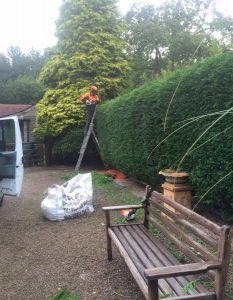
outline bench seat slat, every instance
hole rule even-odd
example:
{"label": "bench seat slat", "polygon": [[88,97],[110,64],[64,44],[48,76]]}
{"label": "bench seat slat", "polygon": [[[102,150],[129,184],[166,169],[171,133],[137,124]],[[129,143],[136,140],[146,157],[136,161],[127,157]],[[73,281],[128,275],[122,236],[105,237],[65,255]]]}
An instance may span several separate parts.
{"label": "bench seat slat", "polygon": [[[144,249],[143,252],[141,248],[142,244],[142,241],[135,231],[129,226],[126,231],[125,229],[123,232],[129,244],[130,243],[131,243],[133,251],[138,254],[143,263],[143,269],[139,271],[144,277],[144,270],[148,268],[148,266],[155,266],[156,264],[155,265],[156,262],[152,260],[150,254],[152,253],[144,252],[148,250],[149,249]],[[180,291],[182,287],[179,286],[177,289],[174,286],[176,286],[176,282],[173,278],[169,278],[169,280],[164,279],[160,279],[159,281],[159,285],[162,291],[166,294],[172,294],[176,291],[176,290]],[[137,241],[137,243],[136,244],[132,241]],[[169,284],[170,281],[173,284]],[[172,289],[171,286],[173,286],[174,287]],[[173,294],[176,295],[177,295],[177,293]]]}
{"label": "bench seat slat", "polygon": [[148,290],[147,285],[144,279],[139,272],[135,265],[134,261],[132,261],[125,248],[118,238],[117,237],[113,230],[109,229],[108,232],[109,235],[118,249],[125,262],[132,274],[134,278],[141,290],[143,294],[147,299],[148,295]]}
{"label": "bench seat slat", "polygon": [[[161,242],[155,239],[154,240],[150,238],[150,234],[147,230],[143,225],[133,225],[129,226],[122,226],[112,227],[108,232],[113,232],[116,238],[124,248],[133,263],[136,267],[140,275],[146,283],[146,280],[144,274],[144,270],[152,266],[157,267],[161,266],[178,265],[180,264],[168,251],[162,244]],[[180,296],[184,295],[182,288],[192,279],[197,279],[197,277],[192,276],[180,276],[176,278],[159,279],[159,285],[160,289],[163,294],[167,294],[171,296]],[[192,295],[197,295],[201,292],[207,290],[199,284],[194,289],[190,289],[188,293]],[[149,247],[142,247],[146,244]]]}
{"label": "bench seat slat", "polygon": [[[156,254],[156,255],[160,260],[162,263],[159,265],[156,264],[157,267],[162,266],[176,265],[180,265],[181,264],[174,256],[170,254],[166,248],[162,243],[162,242],[157,239],[151,235],[149,231],[144,227],[146,226],[136,226],[132,225],[135,231],[139,234],[141,238],[144,242],[147,247],[150,247],[151,251]],[[180,283],[181,287],[184,287],[188,282],[196,280],[197,278],[191,275],[187,276],[180,276],[176,278],[179,283]],[[202,285],[198,283],[195,287],[195,289],[192,289],[191,294],[197,294],[201,292],[207,292],[208,290]]]}
{"label": "bench seat slat", "polygon": [[[150,234],[147,229],[146,230],[144,226],[138,227],[132,226],[139,235],[144,242],[146,246],[150,248],[153,253],[155,253],[162,263],[158,264],[155,265],[157,266],[165,266],[176,265],[180,265],[180,263],[174,256],[170,255],[165,247],[159,240],[151,238]],[[188,276],[184,277],[185,276],[181,276],[176,278],[182,288],[189,282],[194,280],[196,279],[192,276]],[[196,288],[192,290],[191,294],[197,294],[200,292],[207,291],[206,289],[198,284],[194,287]]]}
{"label": "bench seat slat", "polygon": [[[145,235],[147,236],[148,240],[151,240],[154,248],[155,248],[154,251],[158,251],[157,254],[161,256],[161,260],[163,257],[164,256],[166,256],[169,261],[170,261],[171,265],[180,265],[181,263],[172,255],[168,252],[166,247],[157,239],[151,235],[149,231],[143,226],[141,226],[140,229],[144,234]],[[193,281],[197,278],[189,274],[189,276],[184,276],[178,277],[178,279],[184,287],[187,282]],[[198,283],[195,288],[199,291],[197,292],[205,293],[209,291],[202,285]]]}
{"label": "bench seat slat", "polygon": [[199,257],[198,257],[183,243],[177,238],[168,231],[165,227],[160,224],[154,219],[149,216],[148,219],[151,224],[152,224],[163,234],[171,241],[180,249],[181,249],[184,254],[190,259],[194,262],[201,262],[204,260]]}
{"label": "bench seat slat", "polygon": [[[153,266],[167,266],[172,265],[166,257],[166,256],[162,257],[164,258],[160,260],[159,256],[157,254],[160,252],[158,248],[157,253],[151,251],[150,247],[145,247],[144,252],[145,254],[151,262]],[[166,280],[169,286],[170,286],[169,290],[172,291],[174,291],[175,295],[183,295],[182,289],[184,286],[180,285],[180,283],[174,278],[170,278]],[[128,227],[128,231],[131,233],[133,238],[134,238],[137,236],[138,243],[143,247],[143,245],[147,244],[148,240],[149,239],[142,239],[142,238],[136,229],[138,227],[136,226],[133,228]],[[168,293],[168,289],[164,292]],[[188,283],[186,280],[186,284]],[[144,267],[147,268],[147,266]]]}
{"label": "bench seat slat", "polygon": [[[120,230],[120,227],[124,232],[124,228],[125,230],[126,226],[123,227],[119,226],[119,227],[114,227],[113,229],[114,233],[119,240],[121,242],[130,258],[134,263],[138,271],[145,282],[147,283],[147,280],[144,274],[145,266],[142,261],[141,258],[143,258],[143,253],[139,253],[141,254],[141,256],[136,253],[135,248],[135,247],[130,246],[129,240],[126,238],[124,236]],[[166,293],[169,291],[170,294],[172,291],[167,283],[165,279],[161,279],[160,281],[159,279],[160,284],[160,288],[161,292],[165,292]],[[148,266],[153,266],[153,265],[149,263]]]}
{"label": "bench seat slat", "polygon": [[212,292],[207,292],[209,293],[202,293],[196,296],[192,295],[187,295],[183,297],[172,297],[167,299],[170,300],[216,300],[216,294]]}

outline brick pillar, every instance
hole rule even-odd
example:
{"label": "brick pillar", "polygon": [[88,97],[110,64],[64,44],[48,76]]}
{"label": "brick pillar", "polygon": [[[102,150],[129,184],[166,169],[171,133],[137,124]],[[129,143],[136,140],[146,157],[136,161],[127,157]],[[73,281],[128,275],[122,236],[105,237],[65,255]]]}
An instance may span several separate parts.
{"label": "brick pillar", "polygon": [[[160,171],[159,174],[163,175],[165,178],[165,182],[162,186],[163,190],[163,194],[168,198],[179,203],[187,208],[191,209],[191,188],[189,184],[187,183],[188,177],[188,173],[182,172],[168,171],[170,172],[164,171]],[[176,212],[175,209],[167,205],[164,205],[168,208],[174,212]]]}

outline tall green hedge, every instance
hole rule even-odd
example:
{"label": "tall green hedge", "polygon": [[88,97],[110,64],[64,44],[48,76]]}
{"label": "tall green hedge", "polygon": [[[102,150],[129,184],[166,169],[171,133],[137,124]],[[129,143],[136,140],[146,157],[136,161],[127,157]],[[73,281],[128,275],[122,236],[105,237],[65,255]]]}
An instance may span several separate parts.
{"label": "tall green hedge", "polygon": [[[233,171],[233,126],[233,111],[223,116],[223,113],[213,114],[218,112],[230,109],[233,105],[233,52],[210,58],[200,63],[168,75],[162,79],[153,81],[148,84],[129,93],[103,104],[98,108],[97,117],[97,129],[101,150],[102,157],[110,166],[121,170],[134,177],[152,184],[158,183],[159,178],[158,173],[161,169],[168,168],[176,169],[179,165],[180,160],[189,148],[208,127],[215,122],[214,126],[203,135],[194,146],[195,150],[191,152],[180,165],[180,169],[189,172],[194,195],[199,198],[203,195],[213,186],[222,179],[203,199],[202,203],[207,207],[213,208],[223,214],[233,215],[233,173],[223,179],[229,172]],[[185,126],[169,137],[165,142],[158,146],[150,156],[153,150],[166,136],[187,123],[187,119],[207,115]],[[171,103],[164,133],[164,120],[170,101]]]}

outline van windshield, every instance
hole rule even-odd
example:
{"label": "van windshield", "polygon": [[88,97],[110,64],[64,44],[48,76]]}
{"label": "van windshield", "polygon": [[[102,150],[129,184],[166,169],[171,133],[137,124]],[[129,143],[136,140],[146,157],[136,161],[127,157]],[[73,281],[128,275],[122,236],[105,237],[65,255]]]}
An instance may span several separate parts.
{"label": "van windshield", "polygon": [[0,152],[11,151],[15,151],[15,128],[14,121],[12,120],[0,120]]}

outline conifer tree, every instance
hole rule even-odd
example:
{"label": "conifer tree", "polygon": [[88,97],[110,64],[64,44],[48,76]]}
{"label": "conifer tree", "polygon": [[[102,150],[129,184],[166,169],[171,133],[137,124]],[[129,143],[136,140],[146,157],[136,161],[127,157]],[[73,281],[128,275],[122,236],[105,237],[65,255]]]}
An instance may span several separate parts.
{"label": "conifer tree", "polygon": [[60,10],[60,15],[56,25],[56,33],[58,38],[58,42],[40,75],[40,80],[49,88],[38,105],[36,132],[40,135],[45,137],[58,135],[71,125],[83,123],[84,117],[84,109],[78,100],[80,95],[88,90],[91,85],[97,85],[99,89],[101,99],[110,99],[120,94],[124,88],[129,69],[129,63],[124,53],[124,44],[121,36],[124,29],[123,24],[117,9],[116,0],[63,0]]}

